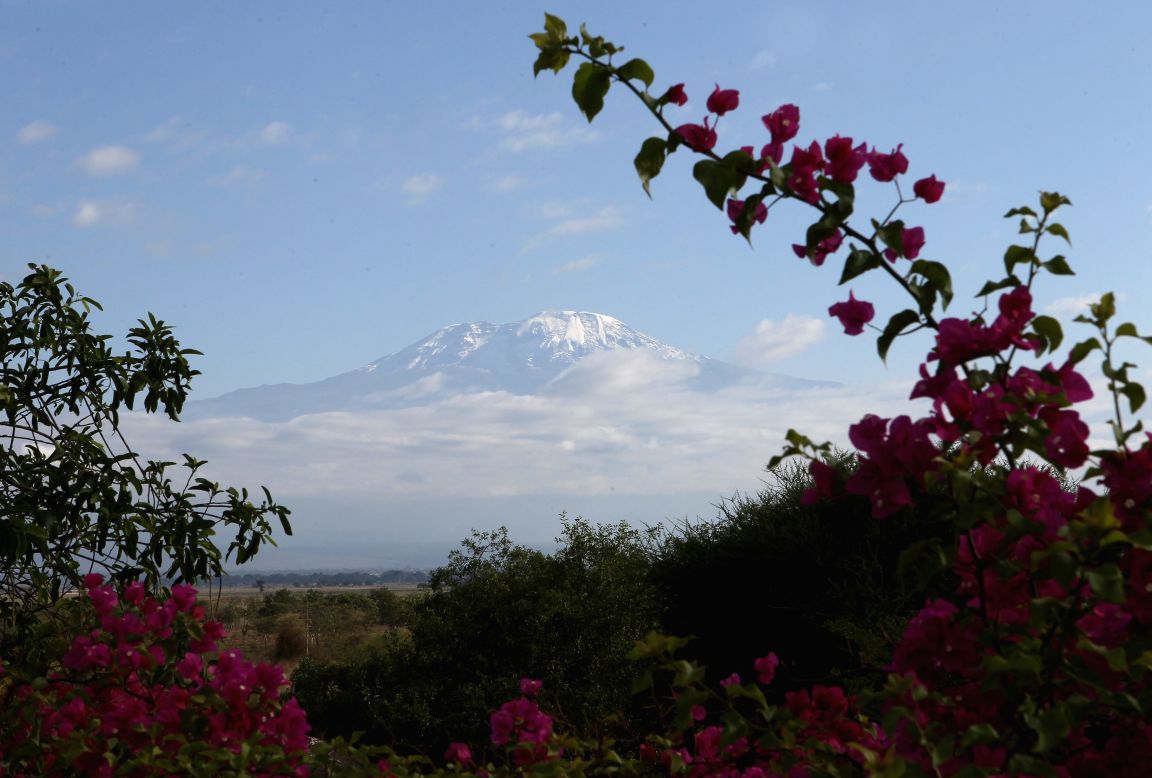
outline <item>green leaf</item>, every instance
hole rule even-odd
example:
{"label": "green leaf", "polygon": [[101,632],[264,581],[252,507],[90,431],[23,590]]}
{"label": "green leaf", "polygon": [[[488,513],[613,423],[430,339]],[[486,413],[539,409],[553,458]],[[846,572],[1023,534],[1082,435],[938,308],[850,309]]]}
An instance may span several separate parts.
{"label": "green leaf", "polygon": [[1109,292],[1102,295],[1098,302],[1090,305],[1090,311],[1097,322],[1103,323],[1109,320],[1115,313],[1115,298],[1113,292]]}
{"label": "green leaf", "polygon": [[709,200],[719,209],[723,209],[725,201],[732,192],[740,190],[746,180],[746,176],[734,169],[727,161],[717,161],[705,159],[697,162],[693,169],[693,177],[702,185]]}
{"label": "green leaf", "polygon": [[1006,272],[1011,275],[1013,267],[1018,264],[1035,264],[1037,260],[1033,251],[1029,248],[1018,245],[1011,245],[1006,251],[1004,257],[1004,261]]}
{"label": "green leaf", "polygon": [[1013,275],[1009,275],[1007,278],[994,282],[988,280],[976,295],[978,297],[982,297],[1002,289],[1013,287],[1020,285],[1020,280]]}
{"label": "green leaf", "polygon": [[1092,591],[1104,600],[1115,603],[1124,602],[1124,592],[1123,575],[1115,563],[1105,563],[1095,569],[1086,571],[1086,577]]}
{"label": "green leaf", "polygon": [[1036,217],[1037,215],[1035,211],[1029,207],[1025,206],[1012,209],[1006,213],[1004,218],[1011,218],[1017,216],[1027,216]]}
{"label": "green leaf", "polygon": [[1054,211],[1063,205],[1071,205],[1071,201],[1067,198],[1055,192],[1040,192],[1040,203],[1046,215]]}
{"label": "green leaf", "polygon": [[1033,713],[1025,713],[1023,717],[1026,722],[1038,735],[1038,739],[1035,750],[1041,753],[1048,751],[1063,742],[1071,728],[1071,724],[1065,704],[1057,704],[1055,707]]}
{"label": "green leaf", "polygon": [[538,76],[540,72],[547,70],[551,70],[555,73],[559,73],[566,65],[570,55],[569,51],[561,46],[551,46],[549,47],[543,47],[533,66],[533,72],[534,76]]}
{"label": "green leaf", "polygon": [[756,212],[763,199],[763,194],[756,194],[750,196],[745,200],[744,205],[737,217],[733,225],[741,236],[751,244],[750,236],[751,230],[756,222]]}
{"label": "green leaf", "polygon": [[1066,260],[1062,255],[1056,255],[1051,259],[1040,264],[1053,275],[1075,275],[1074,271],[1071,269]]}
{"label": "green leaf", "polygon": [[651,197],[649,182],[660,174],[667,155],[667,142],[661,137],[650,137],[643,143],[640,151],[634,159],[634,166],[641,180],[646,194]]}
{"label": "green leaf", "polygon": [[1129,322],[1127,323],[1123,323],[1116,328],[1115,333],[1116,337],[1130,337],[1141,338],[1134,324]]}
{"label": "green leaf", "polygon": [[1061,325],[1055,318],[1048,316],[1041,315],[1034,318],[1031,324],[1033,330],[1043,341],[1046,351],[1051,352],[1055,351],[1059,346],[1063,339],[1063,334]]}
{"label": "green leaf", "polygon": [[886,356],[893,341],[909,326],[920,323],[920,312],[910,309],[905,309],[892,316],[882,333],[879,337],[877,343],[878,352],[881,359],[886,362]]}
{"label": "green leaf", "polygon": [[606,53],[611,53],[615,49],[601,36],[592,36],[587,30],[586,25],[582,23],[580,27],[580,35],[582,43],[588,47],[590,55],[594,58],[600,58]]}
{"label": "green leaf", "polygon": [[545,31],[555,39],[565,39],[567,36],[567,30],[566,23],[560,18],[545,12]]}
{"label": "green leaf", "polygon": [[929,260],[917,260],[912,263],[911,272],[923,276],[939,294],[943,300],[943,306],[946,310],[953,297],[952,283],[949,271],[942,263]]}
{"label": "green leaf", "polygon": [[899,255],[903,256],[903,248],[902,241],[904,226],[903,221],[897,220],[886,224],[877,228],[877,233],[881,240],[887,247],[892,249]]}
{"label": "green leaf", "polygon": [[611,82],[610,75],[611,71],[605,67],[594,63],[586,62],[579,67],[574,77],[572,91],[573,98],[578,106],[589,122],[602,110],[605,96],[608,91]]}
{"label": "green leaf", "polygon": [[871,270],[881,267],[882,263],[881,257],[877,254],[865,249],[855,249],[847,256],[839,283],[841,285]]}
{"label": "green leaf", "polygon": [[1047,233],[1061,237],[1070,245],[1071,245],[1070,237],[1065,227],[1059,223],[1053,223],[1047,226],[1046,231]]}
{"label": "green leaf", "polygon": [[630,60],[615,70],[618,78],[625,80],[639,79],[644,83],[646,87],[651,87],[654,80],[654,71],[643,59],[635,58]]}
{"label": "green leaf", "polygon": [[1101,348],[1101,345],[1096,338],[1091,338],[1076,344],[1070,351],[1068,359],[1071,364],[1076,364],[1083,360],[1087,355],[1093,351]]}
{"label": "green leaf", "polygon": [[1136,413],[1139,408],[1143,406],[1146,400],[1146,393],[1142,385],[1132,382],[1124,385],[1119,388],[1119,392],[1129,400],[1130,412]]}

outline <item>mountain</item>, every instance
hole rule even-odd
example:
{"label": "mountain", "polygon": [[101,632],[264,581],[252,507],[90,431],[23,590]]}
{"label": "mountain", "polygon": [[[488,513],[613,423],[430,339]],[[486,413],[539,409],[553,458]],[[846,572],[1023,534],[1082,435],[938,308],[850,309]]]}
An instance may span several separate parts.
{"label": "mountain", "polygon": [[787,389],[831,384],[767,373],[692,354],[634,330],[611,316],[590,312],[546,311],[519,322],[500,324],[480,322],[449,325],[398,352],[380,358],[360,368],[313,383],[268,385],[238,390],[213,399],[189,402],[185,410],[185,418],[245,416],[267,421],[281,421],[308,414],[336,411],[363,411],[423,405],[460,394],[497,391],[520,395],[589,391],[625,391],[649,384],[672,382],[685,389],[710,392],[745,383],[770,384]]}

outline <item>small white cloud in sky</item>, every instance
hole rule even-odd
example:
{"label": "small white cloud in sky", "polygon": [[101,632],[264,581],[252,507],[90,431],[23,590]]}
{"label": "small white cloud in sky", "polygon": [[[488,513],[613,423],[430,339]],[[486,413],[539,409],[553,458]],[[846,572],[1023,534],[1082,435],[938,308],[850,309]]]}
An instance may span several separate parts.
{"label": "small white cloud in sky", "polygon": [[762,366],[801,353],[824,338],[825,330],[825,322],[807,315],[789,314],[779,321],[766,319],[759,322],[753,332],[741,339],[735,349],[736,361],[749,366]]}
{"label": "small white cloud in sky", "polygon": [[250,168],[244,165],[237,165],[227,172],[210,178],[209,183],[214,186],[226,188],[245,187],[250,187],[262,182],[267,175],[262,171]]}
{"label": "small white cloud in sky", "polygon": [[105,145],[93,149],[78,160],[79,167],[90,175],[100,177],[123,175],[136,169],[139,161],[139,154],[132,149],[122,145]]}
{"label": "small white cloud in sky", "polygon": [[556,267],[554,271],[557,274],[563,274],[582,271],[601,263],[605,258],[601,255],[593,254],[564,263]]}
{"label": "small white cloud in sky", "polygon": [[[1050,315],[1070,318],[1088,312],[1089,306],[1099,301],[1102,296],[1102,292],[1090,292],[1082,295],[1059,298],[1045,305],[1043,310]],[[1114,295],[1119,302],[1127,299],[1127,293],[1121,292]]]}
{"label": "small white cloud in sky", "polygon": [[769,50],[765,49],[757,52],[753,57],[750,63],[751,70],[760,70],[769,68],[775,65],[778,59],[776,54]]}
{"label": "small white cloud in sky", "polygon": [[812,91],[821,92],[826,92],[834,90],[834,83],[827,81],[821,81],[816,83],[811,87]]}
{"label": "small white cloud in sky", "polygon": [[401,185],[404,192],[410,196],[409,204],[417,204],[441,188],[444,180],[438,175],[430,173],[425,173],[411,176],[405,179]]}
{"label": "small white cloud in sky", "polygon": [[1059,298],[1044,306],[1044,311],[1052,315],[1066,317],[1073,317],[1087,312],[1090,305],[1099,301],[1102,293],[1096,292],[1081,295]]}
{"label": "small white cloud in sky", "polygon": [[41,120],[37,120],[23,126],[17,133],[17,139],[20,144],[32,144],[47,140],[58,134],[58,127],[50,122]]}
{"label": "small white cloud in sky", "polygon": [[482,128],[494,128],[505,136],[501,144],[506,150],[514,152],[542,149],[552,149],[594,141],[600,136],[593,130],[575,123],[560,112],[544,114],[530,114],[522,110],[513,110],[493,119],[473,119],[472,126]]}
{"label": "small white cloud in sky", "polygon": [[269,145],[277,145],[285,143],[291,138],[293,131],[291,125],[283,121],[273,121],[263,127],[259,132],[259,137],[262,142]]}
{"label": "small white cloud in sky", "polygon": [[523,179],[519,176],[510,174],[501,177],[492,182],[492,187],[495,191],[504,192],[516,190],[523,186]]}
{"label": "small white cloud in sky", "polygon": [[618,209],[612,206],[605,206],[592,215],[567,219],[552,227],[549,232],[554,235],[564,235],[583,234],[620,228],[624,222],[623,218]]}
{"label": "small white cloud in sky", "polygon": [[129,201],[119,200],[81,200],[78,205],[72,219],[73,225],[80,228],[85,228],[97,226],[126,226],[134,222],[139,209],[138,204]]}

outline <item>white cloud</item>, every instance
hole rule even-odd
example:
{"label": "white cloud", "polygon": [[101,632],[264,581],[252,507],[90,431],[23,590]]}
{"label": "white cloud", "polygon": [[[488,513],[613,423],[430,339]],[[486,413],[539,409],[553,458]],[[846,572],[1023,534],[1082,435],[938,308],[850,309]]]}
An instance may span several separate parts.
{"label": "white cloud", "polygon": [[293,129],[290,124],[282,121],[273,121],[263,127],[259,132],[259,138],[261,142],[270,145],[279,145],[287,142],[293,136]]}
{"label": "white cloud", "polygon": [[740,340],[735,349],[736,361],[751,366],[762,366],[800,353],[820,341],[825,335],[825,322],[806,315],[788,314],[783,320],[777,321],[766,319],[759,322],[754,331]]}
{"label": "white cloud", "polygon": [[473,119],[472,127],[495,130],[504,136],[501,144],[504,149],[514,152],[542,149],[554,149],[594,141],[600,136],[592,129],[577,124],[559,112],[531,115],[522,110],[514,110],[493,119]]}
{"label": "white cloud", "polygon": [[257,185],[265,179],[266,175],[263,171],[250,168],[244,165],[237,165],[226,173],[214,176],[208,180],[211,185],[224,188],[251,187]]}
{"label": "white cloud", "polygon": [[593,254],[561,264],[553,271],[557,274],[564,274],[586,270],[600,263],[605,259],[602,255]]}
{"label": "white cloud", "polygon": [[826,92],[834,90],[834,83],[827,81],[821,81],[816,83],[811,87],[812,91],[821,92]]}
{"label": "white cloud", "polygon": [[521,177],[514,175],[506,175],[493,181],[492,188],[496,191],[503,192],[512,191],[521,188],[525,182]]}
{"label": "white cloud", "polygon": [[132,149],[122,145],[108,145],[94,148],[76,162],[80,168],[90,175],[100,177],[126,174],[136,169],[139,161],[139,154]]}
{"label": "white cloud", "polygon": [[189,127],[182,117],[174,116],[140,136],[142,142],[152,144],[163,144],[174,150],[184,150],[205,144],[208,140],[207,132]]}
{"label": "white cloud", "polygon": [[442,187],[443,179],[435,174],[427,173],[408,177],[402,184],[402,188],[410,197],[408,204],[418,204]]}
{"label": "white cloud", "polygon": [[78,205],[72,219],[73,225],[80,228],[85,228],[97,226],[126,226],[132,224],[135,220],[139,210],[139,205],[131,201],[117,200],[81,200]]}
{"label": "white cloud", "polygon": [[983,194],[992,191],[992,187],[988,184],[984,182],[974,181],[947,181],[946,193],[956,194],[960,193]]}
{"label": "white cloud", "polygon": [[761,50],[756,53],[751,60],[750,67],[753,70],[760,70],[772,67],[776,64],[778,59],[776,54],[769,50]]}
{"label": "white cloud", "polygon": [[1072,317],[1087,313],[1089,306],[1099,301],[1101,292],[1092,292],[1081,295],[1059,298],[1045,305],[1043,310],[1049,314],[1062,317]]}
{"label": "white cloud", "polygon": [[624,223],[623,218],[618,209],[612,206],[607,206],[588,216],[567,219],[552,227],[549,232],[554,235],[565,235],[582,234],[605,231],[621,227]]}
{"label": "white cloud", "polygon": [[20,144],[31,144],[36,143],[50,139],[58,134],[58,127],[50,122],[39,120],[24,125],[17,133],[17,139]]}
{"label": "white cloud", "polygon": [[[669,363],[641,352],[615,352],[582,361],[539,396],[494,392],[460,395],[424,406],[371,412],[315,414],[276,424],[244,419],[191,420],[175,426],[133,414],[126,433],[136,449],[153,458],[173,459],[182,450],[210,460],[212,473],[233,483],[263,483],[291,504],[292,495],[398,496],[591,495],[663,495],[699,491],[723,494],[758,486],[766,461],[780,451],[787,428],[796,428],[815,439],[846,444],[846,428],[868,412],[889,416],[909,412],[906,386],[784,389],[779,386],[752,384],[712,393],[689,391],[683,382],[698,368],[690,363]],[[420,480],[401,475],[419,473]]]}

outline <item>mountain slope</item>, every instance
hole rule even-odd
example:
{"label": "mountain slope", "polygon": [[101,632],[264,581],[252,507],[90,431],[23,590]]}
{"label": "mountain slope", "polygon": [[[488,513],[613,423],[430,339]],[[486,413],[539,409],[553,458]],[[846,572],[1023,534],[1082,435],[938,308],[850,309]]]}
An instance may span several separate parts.
{"label": "mountain slope", "polygon": [[186,418],[244,416],[269,421],[282,421],[302,415],[332,411],[362,411],[423,405],[460,394],[500,391],[515,394],[562,394],[575,391],[624,391],[644,385],[673,383],[688,390],[713,391],[743,383],[770,383],[786,389],[829,384],[764,373],[686,352],[637,331],[612,317],[590,312],[545,311],[523,321],[503,324],[483,322],[449,325],[398,352],[380,358],[360,368],[313,383],[269,385],[235,391],[214,399],[188,403]]}

